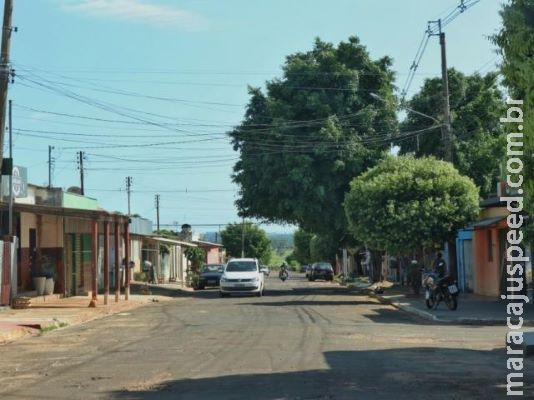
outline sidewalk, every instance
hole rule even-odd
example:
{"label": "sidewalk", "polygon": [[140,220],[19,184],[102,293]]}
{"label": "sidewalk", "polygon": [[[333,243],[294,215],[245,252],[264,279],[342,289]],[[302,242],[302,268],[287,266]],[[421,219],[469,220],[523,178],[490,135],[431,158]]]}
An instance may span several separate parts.
{"label": "sidewalk", "polygon": [[124,301],[124,294],[116,304],[114,295],[110,295],[108,305],[103,305],[104,299],[103,295],[99,295],[96,309],[88,307],[90,299],[88,296],[79,296],[64,298],[60,298],[56,295],[35,297],[31,301],[31,307],[26,309],[18,309],[4,308],[0,313],[0,344],[12,341],[30,335],[36,335],[46,331],[83,323],[92,320],[110,315],[127,311],[149,303],[170,300],[170,297],[160,296],[131,294],[128,301]]}
{"label": "sidewalk", "polygon": [[[362,284],[358,285],[352,285],[352,289],[364,292],[384,303],[392,305],[397,308],[431,321],[455,324],[480,325],[499,325],[506,326],[508,314],[506,308],[507,302],[492,298],[470,294],[459,293],[458,301],[458,309],[454,311],[450,311],[443,302],[440,303],[437,310],[430,310],[426,307],[423,289],[419,296],[411,294],[410,288],[404,287],[393,286],[383,289],[383,293],[377,294],[374,290],[377,286],[365,285]],[[534,304],[528,303],[524,307],[524,312],[522,316],[524,320],[524,326],[534,326]]]}

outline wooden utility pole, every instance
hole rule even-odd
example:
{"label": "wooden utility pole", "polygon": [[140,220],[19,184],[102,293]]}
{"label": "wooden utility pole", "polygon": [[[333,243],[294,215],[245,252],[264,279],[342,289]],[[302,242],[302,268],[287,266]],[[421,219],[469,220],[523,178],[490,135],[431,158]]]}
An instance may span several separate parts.
{"label": "wooden utility pole", "polygon": [[241,248],[241,258],[244,258],[245,256],[245,221],[243,217],[242,219],[242,229]]}
{"label": "wooden utility pole", "polygon": [[14,202],[13,179],[13,157],[12,134],[12,100],[9,100],[9,158],[10,162],[9,179],[8,183],[9,187],[9,197],[8,220],[8,232],[9,236],[13,236],[14,233],[13,228],[13,208]]}
{"label": "wooden utility pole", "polygon": [[11,35],[13,31],[12,22],[13,0],[4,0],[4,11],[1,48],[0,52],[0,167],[1,169],[3,158],[4,138],[4,134],[6,122],[6,112],[8,88],[11,73],[10,58]]}
{"label": "wooden utility pole", "polygon": [[446,43],[445,34],[442,30],[441,25],[441,20],[438,20],[439,30],[439,35],[441,51],[442,84],[443,88],[443,124],[442,133],[444,148],[444,160],[453,163],[452,144],[452,131],[450,109],[448,75],[446,53]]}
{"label": "wooden utility pole", "polygon": [[80,179],[80,183],[81,195],[85,195],[84,184],[84,168],[83,163],[84,157],[84,153],[85,152],[81,151],[77,154],[79,154],[79,159]]}
{"label": "wooden utility pole", "polygon": [[155,195],[156,211],[157,231],[161,230],[160,229],[160,195],[158,194]]}
{"label": "wooden utility pole", "polygon": [[49,145],[48,148],[48,188],[52,188],[52,168],[53,164],[52,155],[52,151],[54,148],[53,146]]}
{"label": "wooden utility pole", "polygon": [[126,185],[128,204],[128,216],[132,215],[131,214],[131,192],[132,178],[133,177],[130,176],[126,177]]}

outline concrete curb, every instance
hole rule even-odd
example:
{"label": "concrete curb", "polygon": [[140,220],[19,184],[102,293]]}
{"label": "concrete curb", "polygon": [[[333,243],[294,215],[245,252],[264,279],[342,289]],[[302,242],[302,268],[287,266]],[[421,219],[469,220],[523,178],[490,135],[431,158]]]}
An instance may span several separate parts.
{"label": "concrete curb", "polygon": [[[365,294],[380,301],[381,303],[390,305],[398,309],[416,316],[426,320],[443,324],[456,325],[465,325],[488,326],[505,326],[506,322],[507,321],[495,319],[462,317],[447,319],[440,318],[431,313],[399,302],[385,297],[368,290]],[[524,321],[524,326],[534,326],[534,321]]]}

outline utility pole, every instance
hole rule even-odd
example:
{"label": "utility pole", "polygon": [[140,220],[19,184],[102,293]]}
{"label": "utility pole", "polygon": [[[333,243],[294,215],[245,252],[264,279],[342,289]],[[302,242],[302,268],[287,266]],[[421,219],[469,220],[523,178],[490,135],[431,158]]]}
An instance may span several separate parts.
{"label": "utility pole", "polygon": [[126,186],[128,202],[128,215],[131,215],[131,192],[132,178],[133,177],[129,176],[127,177],[126,178]]}
{"label": "utility pole", "polygon": [[8,221],[8,232],[9,236],[13,236],[13,207],[14,201],[13,194],[13,165],[12,142],[12,100],[9,100],[9,156],[11,167],[10,165],[9,178],[9,198]]}
{"label": "utility pole", "polygon": [[449,88],[446,53],[446,41],[445,34],[442,30],[442,21],[440,19],[436,21],[429,21],[429,23],[437,23],[439,30],[438,34],[440,43],[441,51],[442,86],[443,86],[442,94],[443,98],[443,113],[442,134],[442,138],[444,149],[444,160],[453,163],[452,144],[452,138],[453,134],[452,129],[450,108],[449,93]]}
{"label": "utility pole", "polygon": [[244,258],[245,256],[245,251],[244,247],[245,241],[245,221],[243,216],[242,221],[242,228],[241,253],[241,258]]}
{"label": "utility pole", "polygon": [[52,188],[52,170],[53,162],[52,155],[52,151],[54,148],[53,146],[49,145],[48,148],[48,188]]}
{"label": "utility pole", "polygon": [[85,195],[84,184],[84,168],[83,164],[84,156],[85,156],[83,151],[79,151],[78,153],[79,157],[78,162],[79,162],[80,176],[80,184],[81,194],[82,196]]}
{"label": "utility pole", "polygon": [[160,196],[161,195],[157,194],[155,196],[156,207],[157,219],[157,231],[161,230],[160,229]]}
{"label": "utility pole", "polygon": [[14,30],[17,31],[12,26],[12,22],[13,0],[4,0],[4,12],[2,32],[2,38],[0,54],[0,168],[3,162],[4,132],[6,123],[6,111],[8,87],[11,73],[10,58],[11,35]]}

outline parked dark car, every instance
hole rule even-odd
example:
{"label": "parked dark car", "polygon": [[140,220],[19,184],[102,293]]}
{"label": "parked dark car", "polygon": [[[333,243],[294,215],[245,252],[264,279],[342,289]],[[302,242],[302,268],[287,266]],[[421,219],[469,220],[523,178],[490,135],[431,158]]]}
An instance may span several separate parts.
{"label": "parked dark car", "polygon": [[320,262],[313,264],[309,273],[309,278],[308,276],[309,281],[314,281],[317,279],[322,279],[326,281],[333,281],[334,276],[334,272],[332,267],[330,263],[324,262]]}
{"label": "parked dark car", "polygon": [[200,273],[199,280],[197,287],[200,291],[206,287],[215,287],[220,285],[220,279],[223,273],[224,267],[222,264],[205,264],[202,268]]}
{"label": "parked dark car", "polygon": [[305,273],[307,271],[308,265],[306,264],[304,264],[300,266],[300,268],[299,272],[301,273]]}

